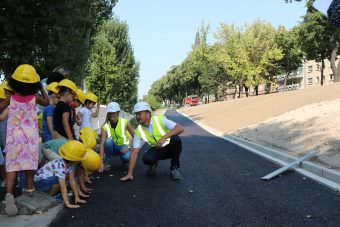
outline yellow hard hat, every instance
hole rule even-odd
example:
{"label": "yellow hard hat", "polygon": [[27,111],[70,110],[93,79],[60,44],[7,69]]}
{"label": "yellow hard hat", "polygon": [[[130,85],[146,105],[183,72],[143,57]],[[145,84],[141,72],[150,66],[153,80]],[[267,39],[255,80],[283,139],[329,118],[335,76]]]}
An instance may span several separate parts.
{"label": "yellow hard hat", "polygon": [[23,65],[18,66],[12,75],[12,78],[16,80],[17,81],[25,83],[36,83],[40,82],[40,77],[37,73],[34,67],[30,65],[26,64],[21,64]]}
{"label": "yellow hard hat", "polygon": [[1,88],[2,87],[7,90],[12,91],[13,91],[11,87],[8,85],[8,81],[7,80],[5,81],[1,84]]}
{"label": "yellow hard hat", "polygon": [[80,99],[79,100],[83,105],[85,102],[85,98],[86,100],[85,95],[85,93],[80,89],[78,87],[77,91],[77,95],[76,99]]}
{"label": "yellow hard hat", "polygon": [[80,139],[87,148],[95,149],[93,148],[95,148],[97,144],[96,139],[96,135],[95,131],[91,128],[90,127],[87,127],[83,128],[79,131],[80,135],[79,137]]}
{"label": "yellow hard hat", "polygon": [[6,99],[7,98],[4,88],[0,86],[0,99]]}
{"label": "yellow hard hat", "polygon": [[78,141],[74,140],[70,141],[69,141],[62,145],[59,149],[59,155],[63,158],[69,161],[81,161],[83,158],[85,154],[86,150],[85,145]]}
{"label": "yellow hard hat", "polygon": [[91,92],[87,92],[86,95],[86,99],[87,99],[93,102],[97,103],[98,101],[98,97],[94,94]]}
{"label": "yellow hard hat", "polygon": [[100,168],[101,162],[101,161],[100,157],[98,153],[91,149],[86,149],[86,152],[84,157],[81,162],[83,167],[84,168],[86,172],[92,172],[96,171]]}
{"label": "yellow hard hat", "polygon": [[68,79],[63,79],[63,80],[59,82],[58,86],[61,86],[66,87],[70,89],[76,94],[77,94],[77,91],[78,89],[75,83]]}
{"label": "yellow hard hat", "polygon": [[49,84],[46,86],[46,88],[47,90],[56,94],[60,93],[59,92],[59,88],[58,86],[59,86],[58,82],[53,82]]}

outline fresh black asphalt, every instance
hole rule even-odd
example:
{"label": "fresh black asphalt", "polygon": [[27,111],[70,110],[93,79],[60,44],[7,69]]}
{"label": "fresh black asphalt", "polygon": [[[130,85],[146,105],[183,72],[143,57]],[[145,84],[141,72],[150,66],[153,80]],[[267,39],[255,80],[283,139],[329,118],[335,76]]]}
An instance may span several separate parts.
{"label": "fresh black asphalt", "polygon": [[149,179],[145,174],[146,168],[139,157],[135,173],[135,181],[127,183],[119,183],[119,177],[123,176],[124,172],[117,157],[114,163],[116,167],[110,172],[96,175],[92,186],[95,190],[92,194],[87,204],[78,209],[65,209],[61,214],[51,225],[57,227],[80,226],[132,226],[141,227],[172,226],[177,227],[200,226],[204,227],[209,226],[266,226],[270,227],[287,226],[332,226],[336,227],[340,226],[340,195],[326,187],[293,172],[288,173],[267,183],[259,179],[279,167],[238,146],[209,134],[191,121],[185,118],[174,111],[168,111],[168,117],[184,126],[186,131],[181,135],[183,146],[183,152],[181,158],[181,173],[185,179],[179,182],[175,182],[169,179],[169,161],[160,161],[157,170],[157,176]]}

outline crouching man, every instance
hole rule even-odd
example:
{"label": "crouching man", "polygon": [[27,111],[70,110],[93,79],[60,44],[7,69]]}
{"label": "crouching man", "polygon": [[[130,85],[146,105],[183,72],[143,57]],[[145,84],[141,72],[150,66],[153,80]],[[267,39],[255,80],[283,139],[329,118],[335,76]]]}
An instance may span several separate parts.
{"label": "crouching man", "polygon": [[181,140],[179,136],[184,130],[182,126],[168,119],[164,115],[154,116],[152,115],[152,111],[148,103],[144,102],[140,102],[134,105],[134,112],[139,125],[137,126],[133,140],[133,147],[130,159],[128,174],[119,180],[124,181],[133,180],[133,172],[135,167],[138,154],[142,146],[146,143],[151,147],[143,154],[142,159],[145,165],[149,166],[147,173],[149,177],[155,175],[155,171],[159,160],[171,159],[170,171],[170,175],[173,180],[180,180],[181,176],[179,169],[180,165],[179,161],[182,148]]}

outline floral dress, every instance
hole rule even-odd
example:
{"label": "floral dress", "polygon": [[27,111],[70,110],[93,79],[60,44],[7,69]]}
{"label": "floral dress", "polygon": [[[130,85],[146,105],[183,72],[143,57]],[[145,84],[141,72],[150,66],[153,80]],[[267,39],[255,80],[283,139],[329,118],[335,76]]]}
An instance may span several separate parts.
{"label": "floral dress", "polygon": [[37,113],[37,107],[35,97],[34,95],[25,96],[13,95],[11,98],[9,108],[7,128],[7,137],[5,149],[6,157],[6,172],[13,172],[25,170],[38,170],[39,140],[38,142],[39,137]]}

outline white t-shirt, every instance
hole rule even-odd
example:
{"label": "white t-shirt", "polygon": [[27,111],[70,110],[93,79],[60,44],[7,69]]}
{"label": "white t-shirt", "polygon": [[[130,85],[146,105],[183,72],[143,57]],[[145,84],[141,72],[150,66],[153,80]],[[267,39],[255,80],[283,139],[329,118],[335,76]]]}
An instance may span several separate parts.
{"label": "white t-shirt", "polygon": [[[173,130],[175,128],[176,124],[175,122],[170,120],[165,117],[163,117],[162,120],[162,122],[165,128],[169,130]],[[142,147],[144,145],[145,141],[144,141],[136,134],[135,133],[133,140],[133,148],[138,149]],[[151,136],[153,135],[153,123],[151,119],[149,127],[147,127],[141,126],[146,129],[147,129]]]}
{"label": "white t-shirt", "polygon": [[89,109],[85,107],[83,107],[78,111],[81,113],[82,117],[82,122],[80,126],[80,129],[87,127],[91,127],[92,129],[91,119],[92,115],[92,111]]}
{"label": "white t-shirt", "polygon": [[61,158],[50,161],[46,164],[37,171],[34,176],[34,180],[35,182],[55,176],[59,178],[65,179],[66,178],[66,174],[70,173],[75,167],[75,165],[70,166],[72,167],[67,167],[67,166],[62,158]]}

